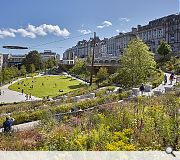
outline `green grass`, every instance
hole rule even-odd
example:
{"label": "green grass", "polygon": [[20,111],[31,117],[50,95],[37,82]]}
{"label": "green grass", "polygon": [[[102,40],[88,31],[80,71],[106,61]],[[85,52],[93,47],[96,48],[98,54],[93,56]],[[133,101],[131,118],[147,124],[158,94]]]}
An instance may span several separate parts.
{"label": "green grass", "polygon": [[[66,76],[41,76],[43,77],[28,78],[21,80],[9,86],[9,89],[16,91],[21,92],[23,88],[25,94],[30,94],[30,93],[34,96],[39,97],[41,98],[46,96],[53,97],[72,91],[84,86],[85,85],[76,80],[70,78]],[[63,90],[63,92],[59,92],[59,90]],[[33,85],[33,88],[30,88],[31,85]]]}

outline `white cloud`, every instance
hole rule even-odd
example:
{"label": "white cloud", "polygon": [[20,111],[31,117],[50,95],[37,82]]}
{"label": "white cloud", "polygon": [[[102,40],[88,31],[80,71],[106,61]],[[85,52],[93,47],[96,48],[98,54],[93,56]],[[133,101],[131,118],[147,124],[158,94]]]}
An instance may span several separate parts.
{"label": "white cloud", "polygon": [[92,33],[91,32],[91,30],[87,29],[89,30],[83,29],[77,31],[85,35],[88,34]]}
{"label": "white cloud", "polygon": [[10,30],[5,30],[7,29],[1,30],[0,28],[0,38],[11,37],[15,37],[15,34]]}
{"label": "white cloud", "polygon": [[129,22],[131,20],[128,18],[121,18],[123,17],[119,18],[120,21],[125,22]]}
{"label": "white cloud", "polygon": [[62,31],[58,25],[52,26],[54,25],[50,25],[44,24],[38,27],[44,30],[43,31],[47,33],[51,33],[57,36],[61,36],[66,37],[70,35],[70,33],[65,27]]}
{"label": "white cloud", "polygon": [[29,24],[27,28],[28,31],[38,35],[41,36],[46,36],[47,34],[43,29],[43,27],[42,26],[36,27],[32,25]]}
{"label": "white cloud", "polygon": [[35,38],[36,38],[36,34],[35,34],[32,32],[30,32],[22,28],[16,30],[14,30],[14,33],[19,33],[22,37]]}
{"label": "white cloud", "polygon": [[118,29],[116,29],[116,32],[119,33],[121,31]]}
{"label": "white cloud", "polygon": [[109,21],[104,21],[102,24],[102,25],[97,26],[97,28],[102,29],[102,28],[112,26],[112,23]]}
{"label": "white cloud", "polygon": [[44,24],[41,25],[36,27],[37,26],[31,25],[29,24],[26,28],[12,29],[12,28],[4,30],[0,30],[0,38],[11,37],[15,37],[15,34],[19,34],[23,37],[36,38],[38,36],[45,36],[49,34],[54,34],[52,35],[66,37],[70,35],[70,33],[66,28],[62,29],[60,29],[60,27],[58,25]]}

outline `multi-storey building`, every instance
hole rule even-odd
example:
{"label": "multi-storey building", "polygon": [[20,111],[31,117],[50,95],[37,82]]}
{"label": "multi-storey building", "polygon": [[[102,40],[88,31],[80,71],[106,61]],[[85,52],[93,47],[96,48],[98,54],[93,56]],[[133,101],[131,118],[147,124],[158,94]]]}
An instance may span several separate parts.
{"label": "multi-storey building", "polygon": [[[91,53],[92,55],[93,43],[93,38],[90,38],[88,41],[86,40],[79,41],[76,46],[73,46],[73,47],[66,50],[63,54],[63,63],[66,64],[73,64],[76,58],[87,58],[88,56],[92,56]],[[99,37],[96,37],[96,50],[97,48],[97,47],[100,42],[100,41]]]}
{"label": "multi-storey building", "polygon": [[44,50],[44,52],[40,53],[41,58],[43,61],[47,61],[48,59],[53,58],[59,61],[60,61],[60,55],[56,53],[51,51],[52,50]]}
{"label": "multi-storey building", "polygon": [[8,62],[11,55],[9,54],[3,54],[3,67],[8,67]]}
{"label": "multi-storey building", "polygon": [[180,14],[175,14],[154,20],[149,22],[150,23],[144,26],[138,25],[137,30],[138,28],[138,32],[137,33],[139,38],[143,40],[150,48],[153,53],[157,53],[157,49],[160,43],[160,41],[164,40],[165,41],[169,44],[171,45],[172,49],[173,52],[176,53],[180,51]]}
{"label": "multi-storey building", "polygon": [[[164,17],[151,21],[146,25],[144,26],[138,25],[137,28],[132,28],[132,32],[123,33],[119,33],[119,35],[112,37],[108,39],[100,40],[98,36],[96,40],[95,55],[95,62],[100,63],[106,63],[113,62],[113,63],[118,61],[120,56],[122,55],[129,42],[133,39],[138,37],[144,41],[150,48],[150,49],[153,53],[157,53],[157,49],[161,41],[161,40],[165,40],[168,44],[170,44],[174,53],[180,53],[180,14],[175,14]],[[83,41],[79,41],[75,47],[74,48],[76,49],[68,49],[63,55],[63,60],[64,58],[67,62],[69,56],[73,61],[75,57],[82,58],[86,57],[88,55],[92,54],[92,43],[93,39],[92,38],[88,41],[84,40]],[[74,61],[70,62],[74,64]]]}
{"label": "multi-storey building", "polygon": [[2,70],[3,64],[3,54],[0,54],[0,72]]}
{"label": "multi-storey building", "polygon": [[9,67],[14,66],[18,68],[20,68],[20,67],[22,64],[23,59],[25,59],[26,55],[11,55],[11,53],[8,57],[8,65]]}
{"label": "multi-storey building", "polygon": [[132,39],[137,38],[136,33],[136,29],[134,28],[132,28],[132,32],[122,33],[118,33],[120,34],[115,37],[116,41],[116,49],[115,47],[116,51],[116,56],[118,56],[118,57],[122,55],[124,51],[124,50],[128,45],[128,44]]}
{"label": "multi-storey building", "polygon": [[107,54],[110,56],[117,56],[116,51],[116,38],[114,37],[112,37],[108,39],[107,44]]}
{"label": "multi-storey building", "polygon": [[76,49],[76,47],[74,47],[67,49],[63,54],[63,64],[74,64]]}

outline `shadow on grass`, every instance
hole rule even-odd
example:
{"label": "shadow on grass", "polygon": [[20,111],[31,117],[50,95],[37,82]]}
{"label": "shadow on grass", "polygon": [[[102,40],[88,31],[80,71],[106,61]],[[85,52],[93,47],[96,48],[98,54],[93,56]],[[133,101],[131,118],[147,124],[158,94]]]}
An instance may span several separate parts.
{"label": "shadow on grass", "polygon": [[68,87],[71,89],[77,89],[81,87],[85,87],[87,85],[85,84],[80,84],[78,85],[72,85]]}

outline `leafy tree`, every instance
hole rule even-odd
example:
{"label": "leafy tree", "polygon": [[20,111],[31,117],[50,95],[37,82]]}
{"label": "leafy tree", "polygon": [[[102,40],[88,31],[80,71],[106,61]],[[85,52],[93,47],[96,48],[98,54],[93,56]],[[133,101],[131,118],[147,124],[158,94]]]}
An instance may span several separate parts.
{"label": "leafy tree", "polygon": [[25,66],[27,71],[30,72],[31,72],[30,69],[31,64],[34,64],[35,68],[35,70],[39,70],[41,67],[41,62],[40,53],[39,55],[38,51],[30,51],[26,57],[23,61],[24,62],[22,62],[24,66]]}
{"label": "leafy tree", "polygon": [[85,73],[86,69],[86,62],[83,60],[78,60],[75,62],[75,66],[74,64],[73,68],[70,69],[70,73],[73,74],[80,75]]}
{"label": "leafy tree", "polygon": [[22,65],[20,70],[21,74],[21,75],[25,76],[27,72],[26,69],[27,68],[23,65]]}
{"label": "leafy tree", "polygon": [[46,62],[46,66],[48,69],[52,69],[55,65],[55,59],[53,58],[49,58]]}
{"label": "leafy tree", "polygon": [[156,63],[152,54],[149,50],[149,47],[139,39],[135,39],[131,41],[130,41],[127,48],[126,48],[122,57],[120,60],[121,64],[120,68],[118,71],[118,80],[122,87],[131,87],[136,86],[147,81],[148,78],[155,69],[156,65]]}
{"label": "leafy tree", "polygon": [[35,66],[36,65],[32,64],[30,66],[30,73],[34,73],[35,71]]}
{"label": "leafy tree", "polygon": [[165,60],[165,56],[171,53],[172,51],[172,49],[170,45],[165,41],[161,41],[159,46],[158,47],[157,51],[158,53],[159,54],[164,56],[164,60]]}
{"label": "leafy tree", "polygon": [[96,82],[99,83],[106,79],[109,75],[108,72],[107,68],[103,67],[101,67],[97,73],[97,77],[96,75],[97,79]]}

